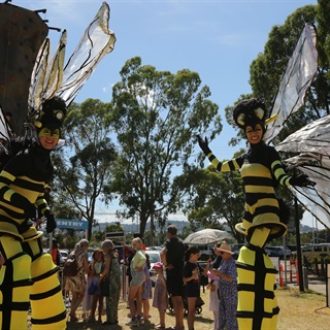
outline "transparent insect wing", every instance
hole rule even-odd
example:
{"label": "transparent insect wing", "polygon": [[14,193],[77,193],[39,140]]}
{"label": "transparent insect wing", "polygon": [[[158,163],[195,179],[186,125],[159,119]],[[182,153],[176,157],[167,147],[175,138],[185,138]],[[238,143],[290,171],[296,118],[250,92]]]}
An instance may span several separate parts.
{"label": "transparent insect wing", "polygon": [[[9,141],[10,137],[10,133],[9,132],[10,130],[6,121],[5,118],[2,108],[0,106],[0,139],[2,140]],[[1,142],[0,144],[2,145]]]}
{"label": "transparent insect wing", "polygon": [[269,143],[277,136],[283,127],[283,125],[290,115],[300,109],[304,102],[304,98],[307,91],[310,86],[317,71],[318,63],[317,61],[318,57],[316,46],[316,35],[315,30],[311,25],[306,24],[300,36],[292,56],[289,61],[285,72],[280,84],[271,112],[270,117],[276,118],[267,125],[267,130],[264,137],[265,142]]}
{"label": "transparent insect wing", "polygon": [[63,72],[65,55],[67,36],[66,30],[64,30],[60,37],[59,44],[57,50],[54,55],[52,61],[50,61],[48,65],[47,76],[45,80],[44,91],[43,99],[49,99],[54,96],[62,84],[63,78]]}
{"label": "transparent insect wing", "polygon": [[285,161],[295,167],[300,171],[309,176],[307,177],[316,185],[306,188],[294,187],[293,192],[298,199],[305,207],[316,219],[328,228],[330,228],[330,139],[330,114],[309,124],[300,129],[289,136],[276,147],[279,151],[297,154],[296,156]]}
{"label": "transparent insect wing", "polygon": [[44,93],[44,88],[47,74],[48,62],[50,50],[50,42],[47,37],[40,48],[32,74],[31,79],[31,83],[29,91],[29,116],[30,118],[34,116],[35,112],[39,110],[42,102],[42,97]]}
{"label": "transparent insect wing", "polygon": [[103,3],[93,21],[90,23],[78,45],[69,59],[64,69],[63,82],[56,95],[62,97],[68,106],[72,102],[80,89],[90,76],[101,59],[113,50],[116,40],[114,33],[108,28],[110,9],[107,3]]}

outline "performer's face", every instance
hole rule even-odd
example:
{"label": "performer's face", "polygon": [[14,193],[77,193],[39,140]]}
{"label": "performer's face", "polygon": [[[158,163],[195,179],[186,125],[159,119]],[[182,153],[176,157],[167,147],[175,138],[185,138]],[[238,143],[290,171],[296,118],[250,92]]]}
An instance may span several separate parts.
{"label": "performer's face", "polygon": [[53,150],[57,145],[59,140],[60,134],[59,129],[56,129],[52,130],[48,128],[43,128],[40,132],[38,136],[41,147],[47,150]]}
{"label": "performer's face", "polygon": [[254,127],[250,126],[248,126],[245,128],[245,132],[247,139],[250,144],[258,144],[262,140],[263,134],[263,130],[261,125],[260,124],[256,124]]}

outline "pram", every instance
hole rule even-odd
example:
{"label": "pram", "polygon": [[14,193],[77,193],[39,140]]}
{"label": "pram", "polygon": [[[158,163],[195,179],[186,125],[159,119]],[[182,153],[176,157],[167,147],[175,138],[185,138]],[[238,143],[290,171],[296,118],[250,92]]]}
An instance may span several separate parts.
{"label": "pram", "polygon": [[[196,315],[200,315],[202,312],[202,306],[205,304],[202,298],[200,297],[198,297],[196,302],[195,311]],[[168,309],[171,314],[175,313],[174,312],[173,303],[171,297],[172,296],[169,296],[168,301]],[[183,297],[184,313],[186,315],[188,315],[188,305],[187,298],[185,297]]]}

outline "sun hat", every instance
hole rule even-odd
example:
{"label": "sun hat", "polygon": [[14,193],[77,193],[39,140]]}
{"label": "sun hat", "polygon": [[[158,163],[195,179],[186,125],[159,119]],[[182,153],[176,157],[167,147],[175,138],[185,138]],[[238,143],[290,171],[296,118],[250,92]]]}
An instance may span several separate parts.
{"label": "sun hat", "polygon": [[218,250],[216,251],[228,253],[230,254],[234,254],[233,253],[231,249],[231,246],[225,241],[223,241],[220,246],[220,247],[215,248]]}
{"label": "sun hat", "polygon": [[152,269],[158,270],[156,269],[160,270],[164,269],[164,267],[162,262],[156,262],[152,267]]}

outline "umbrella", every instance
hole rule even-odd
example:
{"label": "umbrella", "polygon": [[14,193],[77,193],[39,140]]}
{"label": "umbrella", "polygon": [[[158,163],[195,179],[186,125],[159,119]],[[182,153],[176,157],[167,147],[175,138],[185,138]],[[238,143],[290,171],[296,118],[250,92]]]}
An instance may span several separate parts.
{"label": "umbrella", "polygon": [[225,231],[220,230],[216,229],[204,229],[199,231],[198,231],[191,234],[187,236],[183,242],[186,244],[197,245],[202,245],[213,244],[217,242],[221,241],[225,239],[229,240],[233,240],[233,239],[232,235]]}

